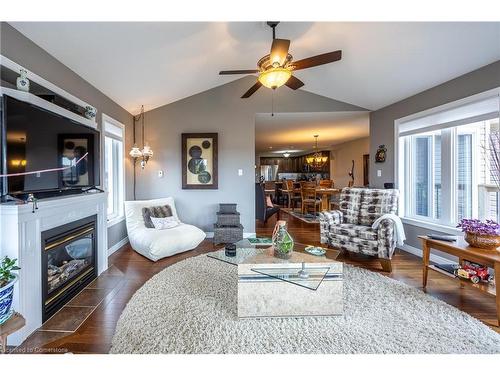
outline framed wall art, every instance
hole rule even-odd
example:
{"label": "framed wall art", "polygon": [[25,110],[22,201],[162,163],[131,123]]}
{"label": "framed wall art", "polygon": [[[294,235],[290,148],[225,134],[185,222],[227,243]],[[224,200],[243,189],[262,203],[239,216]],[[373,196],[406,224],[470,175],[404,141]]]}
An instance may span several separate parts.
{"label": "framed wall art", "polygon": [[182,133],[182,189],[218,189],[218,161],[217,157],[218,149],[218,133]]}

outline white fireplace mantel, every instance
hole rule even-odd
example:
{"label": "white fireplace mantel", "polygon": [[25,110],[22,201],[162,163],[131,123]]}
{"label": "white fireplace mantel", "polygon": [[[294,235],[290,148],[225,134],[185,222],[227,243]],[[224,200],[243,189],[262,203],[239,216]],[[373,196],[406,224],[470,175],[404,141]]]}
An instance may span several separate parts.
{"label": "white fireplace mantel", "polygon": [[41,232],[90,216],[97,214],[97,273],[100,274],[107,269],[107,258],[106,193],[87,193],[69,196],[38,200],[38,209],[33,213],[33,204],[16,204],[10,203],[0,204],[0,258],[7,256],[18,259],[18,264],[21,268],[18,281],[15,286],[13,307],[26,318],[26,327],[9,337],[8,345],[18,345],[28,337],[31,333],[42,325],[41,236]]}

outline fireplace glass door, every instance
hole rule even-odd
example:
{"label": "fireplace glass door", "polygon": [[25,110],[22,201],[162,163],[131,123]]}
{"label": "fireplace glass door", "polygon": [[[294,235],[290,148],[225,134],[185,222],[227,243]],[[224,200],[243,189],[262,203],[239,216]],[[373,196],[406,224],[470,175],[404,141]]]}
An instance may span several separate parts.
{"label": "fireplace glass door", "polygon": [[47,318],[68,301],[95,277],[96,273],[96,239],[95,222],[94,221],[68,229],[61,226],[60,233],[45,239],[43,252],[42,277],[44,296],[44,317]]}

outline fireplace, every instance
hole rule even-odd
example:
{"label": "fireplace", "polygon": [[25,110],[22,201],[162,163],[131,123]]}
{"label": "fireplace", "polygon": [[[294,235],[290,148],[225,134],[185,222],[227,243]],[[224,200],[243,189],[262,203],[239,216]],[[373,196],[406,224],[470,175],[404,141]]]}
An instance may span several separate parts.
{"label": "fireplace", "polygon": [[97,274],[97,233],[96,228],[97,214],[45,231],[41,233],[42,255],[42,317],[43,323],[48,319],[95,278]]}

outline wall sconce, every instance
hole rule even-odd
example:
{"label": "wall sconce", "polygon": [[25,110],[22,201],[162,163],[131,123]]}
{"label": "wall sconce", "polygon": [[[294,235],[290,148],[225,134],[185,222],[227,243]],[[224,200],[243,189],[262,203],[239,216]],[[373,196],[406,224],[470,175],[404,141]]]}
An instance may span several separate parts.
{"label": "wall sconce", "polygon": [[[143,104],[141,107],[141,112],[138,116],[134,116],[133,120],[134,122],[134,144],[129,154],[133,158],[134,162],[134,166],[137,161],[140,160],[141,168],[144,169],[149,159],[153,157],[153,152],[151,148],[145,141],[144,133],[145,133],[144,108]],[[141,151],[138,147],[135,140],[136,136],[135,135],[135,125],[138,120],[142,120],[142,135],[143,147]]]}

